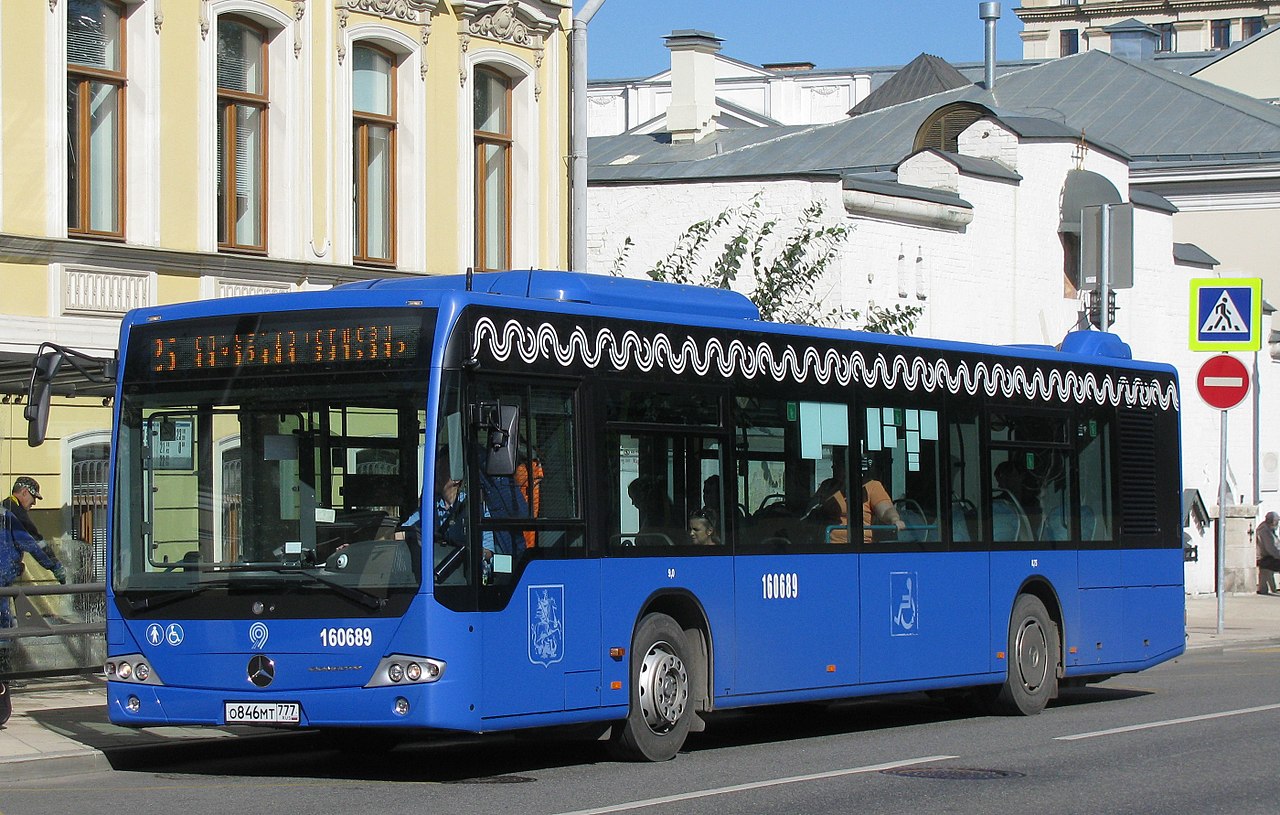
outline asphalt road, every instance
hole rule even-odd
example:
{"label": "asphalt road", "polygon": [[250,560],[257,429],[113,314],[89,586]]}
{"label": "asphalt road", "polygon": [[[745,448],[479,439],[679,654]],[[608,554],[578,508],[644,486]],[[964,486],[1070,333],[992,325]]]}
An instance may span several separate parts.
{"label": "asphalt road", "polygon": [[1058,813],[1280,813],[1274,757],[1280,754],[1280,648],[1249,648],[1216,653],[1197,652],[1140,675],[1120,676],[1098,686],[1068,691],[1037,718],[1001,718],[966,713],[920,695],[824,706],[791,706],[720,715],[672,761],[654,765],[612,763],[597,743],[537,738],[410,742],[383,754],[338,752],[308,732],[183,750],[132,754],[112,773],[0,786],[0,814],[35,815],[109,811],[181,813],[185,815],[291,812],[550,814],[623,812],[650,815],[669,813],[913,813],[1053,812]]}

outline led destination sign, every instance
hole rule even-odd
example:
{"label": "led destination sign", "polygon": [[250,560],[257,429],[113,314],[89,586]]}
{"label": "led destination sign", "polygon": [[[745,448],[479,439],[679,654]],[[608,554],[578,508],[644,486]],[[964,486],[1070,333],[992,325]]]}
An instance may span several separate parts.
{"label": "led destination sign", "polygon": [[233,325],[224,319],[146,326],[137,333],[145,335],[144,345],[135,352],[145,356],[145,361],[131,354],[135,372],[153,379],[196,375],[375,370],[412,367],[418,362],[423,325],[419,315],[372,314],[336,315],[332,312],[313,312],[308,314],[266,315],[256,318],[236,318]]}

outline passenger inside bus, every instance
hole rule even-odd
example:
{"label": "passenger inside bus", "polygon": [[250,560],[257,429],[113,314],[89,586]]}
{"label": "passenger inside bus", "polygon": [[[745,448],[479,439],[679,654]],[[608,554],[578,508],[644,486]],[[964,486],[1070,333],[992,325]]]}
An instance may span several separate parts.
{"label": "passenger inside bus", "polygon": [[[1031,520],[1023,503],[1034,495],[1034,488],[1030,485],[1031,476],[1011,458],[997,465],[994,472],[995,487],[992,498],[993,538],[998,541],[1024,541],[1033,539]],[[1035,506],[1038,511],[1038,498]]]}
{"label": "passenger inside bus", "polygon": [[696,511],[690,516],[688,531],[690,542],[695,545],[720,545],[721,541],[717,527],[715,514],[713,510],[704,508]]}

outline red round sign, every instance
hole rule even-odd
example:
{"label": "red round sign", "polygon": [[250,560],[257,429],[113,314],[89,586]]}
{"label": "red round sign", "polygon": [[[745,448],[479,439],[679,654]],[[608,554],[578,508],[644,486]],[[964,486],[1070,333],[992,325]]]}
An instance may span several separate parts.
{"label": "red round sign", "polygon": [[1235,407],[1245,398],[1250,386],[1250,377],[1245,365],[1235,358],[1226,354],[1211,357],[1203,363],[1197,375],[1197,386],[1201,397],[1209,406],[1222,410],[1226,410]]}

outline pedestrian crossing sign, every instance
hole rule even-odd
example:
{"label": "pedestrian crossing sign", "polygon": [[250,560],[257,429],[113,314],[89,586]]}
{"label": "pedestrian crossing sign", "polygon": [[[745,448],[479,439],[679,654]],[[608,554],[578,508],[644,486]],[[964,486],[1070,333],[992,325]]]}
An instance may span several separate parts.
{"label": "pedestrian crossing sign", "polygon": [[1262,284],[1259,278],[1233,279],[1212,278],[1191,280],[1190,323],[1190,349],[1197,351],[1258,351],[1261,347],[1262,315]]}

